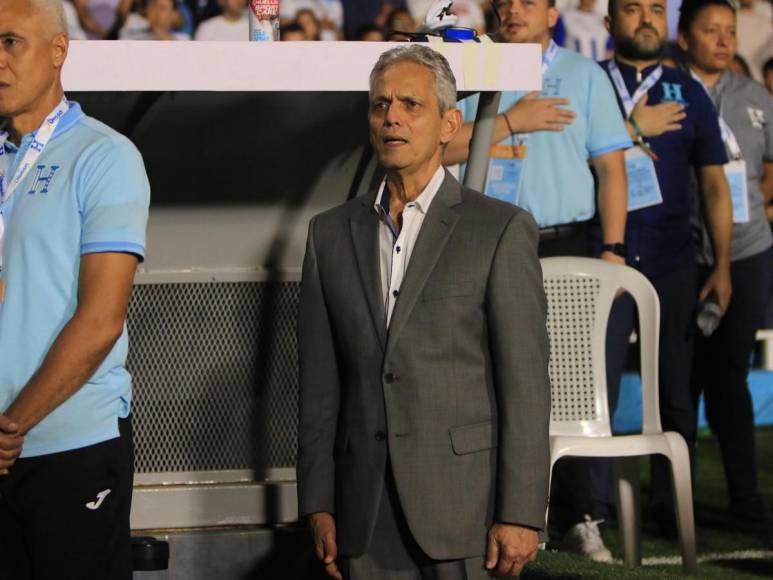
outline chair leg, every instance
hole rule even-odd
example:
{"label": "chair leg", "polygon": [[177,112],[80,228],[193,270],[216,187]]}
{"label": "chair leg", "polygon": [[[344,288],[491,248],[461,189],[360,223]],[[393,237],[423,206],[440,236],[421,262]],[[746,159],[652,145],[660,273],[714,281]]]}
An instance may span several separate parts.
{"label": "chair leg", "polygon": [[672,432],[665,434],[671,452],[670,457],[672,476],[672,482],[675,500],[675,512],[680,540],[684,572],[688,575],[697,575],[698,569],[697,564],[695,531],[689,454],[687,446],[684,440],[679,434]]}
{"label": "chair leg", "polygon": [[544,550],[549,539],[548,532],[548,525],[551,499],[550,495],[552,491],[552,480],[553,470],[556,462],[560,457],[553,457],[552,443],[551,448],[550,467],[548,485],[548,504],[545,513],[545,518],[544,533],[540,535],[539,548]]}
{"label": "chair leg", "polygon": [[641,541],[639,463],[639,456],[614,459],[614,474],[617,490],[618,517],[625,564],[630,569],[641,565]]}

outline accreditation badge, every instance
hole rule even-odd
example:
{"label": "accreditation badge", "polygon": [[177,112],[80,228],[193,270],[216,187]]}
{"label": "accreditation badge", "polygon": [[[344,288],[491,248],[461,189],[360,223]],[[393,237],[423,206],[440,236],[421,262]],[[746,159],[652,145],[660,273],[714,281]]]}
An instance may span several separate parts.
{"label": "accreditation badge", "polygon": [[724,171],[730,188],[733,208],[733,223],[745,223],[749,222],[749,205],[747,185],[747,177],[745,160],[734,160],[724,165]]}
{"label": "accreditation badge", "polygon": [[488,196],[517,205],[519,195],[523,164],[527,151],[527,147],[524,143],[516,145],[496,145],[491,147],[489,165],[485,192]]}
{"label": "accreditation badge", "polygon": [[625,161],[628,185],[628,211],[633,211],[660,204],[663,200],[653,160],[639,147],[633,147],[625,150]]}

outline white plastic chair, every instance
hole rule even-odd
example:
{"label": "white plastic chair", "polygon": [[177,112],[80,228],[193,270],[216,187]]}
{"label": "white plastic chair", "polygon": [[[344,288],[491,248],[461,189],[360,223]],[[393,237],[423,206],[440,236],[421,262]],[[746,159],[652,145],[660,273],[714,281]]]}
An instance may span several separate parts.
{"label": "white plastic chair", "polygon": [[[623,458],[661,453],[670,460],[678,529],[684,570],[691,575],[697,573],[696,551],[689,453],[684,439],[677,432],[662,432],[658,401],[659,302],[655,289],[644,276],[632,268],[590,258],[559,257],[542,259],[543,278],[548,304],[548,330],[551,344],[550,371],[552,403],[550,430],[551,472],[556,461],[565,456]],[[612,303],[619,288],[626,290],[634,299],[639,313],[643,412],[642,434],[612,436],[607,395],[605,345],[607,324]],[[639,503],[638,462],[617,459],[615,469],[618,492],[618,512],[625,564],[630,567],[641,565]]]}

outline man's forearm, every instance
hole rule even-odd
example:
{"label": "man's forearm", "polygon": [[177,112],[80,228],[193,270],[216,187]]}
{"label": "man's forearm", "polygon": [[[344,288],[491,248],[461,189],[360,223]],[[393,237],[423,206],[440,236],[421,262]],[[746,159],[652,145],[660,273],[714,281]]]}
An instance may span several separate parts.
{"label": "man's forearm", "polygon": [[714,263],[716,268],[729,268],[731,248],[732,226],[732,205],[729,187],[723,173],[721,179],[703,180],[703,194],[708,228],[712,239],[714,252]]}
{"label": "man's forearm", "polygon": [[94,373],[106,357],[121,334],[123,327],[123,321],[107,320],[80,315],[76,312],[72,319],[66,324],[56,339],[38,370],[4,413],[10,419],[17,423],[21,434],[25,434],[82,387]]}
{"label": "man's forearm", "polygon": [[627,179],[623,151],[619,150],[602,155],[591,160],[599,178],[599,191],[598,200],[602,231],[603,243],[611,244],[624,242],[627,216]]}
{"label": "man's forearm", "polygon": [[[472,137],[474,122],[464,123],[454,139],[448,145],[445,150],[443,157],[443,165],[451,165],[466,162],[469,156],[469,146]],[[512,135],[508,127],[503,112],[496,116],[492,138],[492,145],[498,143]]]}

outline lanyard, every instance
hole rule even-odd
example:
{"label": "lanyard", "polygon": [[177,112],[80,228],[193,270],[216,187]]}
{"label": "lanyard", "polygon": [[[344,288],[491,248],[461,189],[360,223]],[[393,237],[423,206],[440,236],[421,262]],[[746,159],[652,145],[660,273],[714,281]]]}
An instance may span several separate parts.
{"label": "lanyard", "polygon": [[542,68],[541,70],[543,78],[549,68],[552,64],[555,59],[558,52],[558,45],[552,40],[551,40],[547,50],[543,55],[542,62]]}
{"label": "lanyard", "polygon": [[[742,157],[742,153],[738,142],[733,132],[718,110],[718,119],[723,141],[728,148],[732,160],[740,160]],[[699,76],[690,68],[690,72],[692,76],[703,88],[710,100],[711,100],[711,94],[708,88]]]}
{"label": "lanyard", "polygon": [[621,73],[614,59],[608,61],[608,68],[617,92],[623,103],[626,114],[626,119],[629,118],[635,106],[648,91],[655,85],[662,75],[663,72],[662,65],[658,65],[639,86],[636,90],[633,96],[631,96],[626,86]]}
{"label": "lanyard", "polygon": [[[543,80],[545,75],[557,56],[559,48],[557,44],[551,39],[551,40],[547,49],[543,54],[541,72]],[[515,140],[516,136],[520,145],[526,145],[528,142],[530,134],[528,133],[524,133],[520,134],[515,134],[511,136]]]}
{"label": "lanyard", "polygon": [[3,216],[5,205],[32,168],[36,163],[52,136],[60,120],[69,109],[69,104],[64,96],[57,106],[43,121],[11,180],[7,181],[7,173],[9,166],[9,160],[4,148],[9,135],[7,131],[0,132],[0,272],[2,269],[2,254],[3,240],[5,229],[4,216]]}

